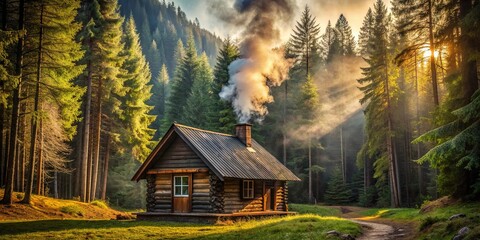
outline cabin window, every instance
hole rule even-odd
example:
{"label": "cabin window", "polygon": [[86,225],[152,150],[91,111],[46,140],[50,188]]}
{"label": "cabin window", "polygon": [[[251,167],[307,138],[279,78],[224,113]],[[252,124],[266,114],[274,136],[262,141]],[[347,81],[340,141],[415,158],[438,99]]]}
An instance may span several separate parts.
{"label": "cabin window", "polygon": [[174,196],[188,196],[189,191],[188,190],[188,176],[175,176],[174,179]]}
{"label": "cabin window", "polygon": [[242,193],[243,191],[242,197],[245,199],[253,199],[254,197],[254,181],[252,180],[243,180],[242,189]]}

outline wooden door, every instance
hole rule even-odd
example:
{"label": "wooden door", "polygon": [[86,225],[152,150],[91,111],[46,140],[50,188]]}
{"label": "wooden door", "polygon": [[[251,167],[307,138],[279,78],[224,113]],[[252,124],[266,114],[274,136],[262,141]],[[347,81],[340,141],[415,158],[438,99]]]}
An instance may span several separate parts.
{"label": "wooden door", "polygon": [[268,182],[264,182],[263,201],[264,199],[264,211],[276,210],[274,209],[275,201],[275,192],[274,183],[272,182],[266,181]]}
{"label": "wooden door", "polygon": [[173,191],[173,212],[178,213],[184,213],[191,212],[192,187],[192,175],[191,174],[187,175],[174,175],[173,178],[173,187],[172,185]]}

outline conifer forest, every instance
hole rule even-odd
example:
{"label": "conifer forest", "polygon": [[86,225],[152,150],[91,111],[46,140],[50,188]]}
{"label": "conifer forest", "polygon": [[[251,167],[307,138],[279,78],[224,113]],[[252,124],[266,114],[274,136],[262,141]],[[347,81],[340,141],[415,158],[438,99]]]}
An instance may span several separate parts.
{"label": "conifer forest", "polygon": [[211,131],[233,134],[236,123],[252,123],[252,137],[303,181],[288,183],[289,201],[293,203],[323,203],[335,205],[357,205],[367,207],[417,207],[425,201],[448,195],[467,200],[478,200],[480,196],[480,0],[372,0],[357,31],[353,30],[347,14],[341,14],[327,22],[321,22],[316,15],[315,4],[297,4],[289,0],[276,0],[278,5],[258,1],[256,12],[236,4],[237,9],[248,11],[246,15],[235,15],[223,7],[229,1],[204,2],[219,23],[231,29],[238,29],[237,34],[223,35],[206,29],[197,18],[190,16],[176,3],[162,0],[2,0],[0,7],[0,186],[5,191],[1,204],[12,204],[15,192],[24,192],[22,203],[30,203],[33,194],[89,202],[99,199],[126,209],[145,208],[146,183],[131,181],[133,175],[174,122]]}

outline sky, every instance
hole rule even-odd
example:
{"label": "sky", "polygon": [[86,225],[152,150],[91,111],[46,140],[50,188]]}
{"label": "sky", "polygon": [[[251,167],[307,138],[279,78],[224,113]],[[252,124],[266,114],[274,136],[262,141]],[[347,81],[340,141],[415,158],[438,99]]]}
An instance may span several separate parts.
{"label": "sky", "polygon": [[[375,0],[295,0],[297,9],[295,10],[296,16],[289,26],[285,26],[289,31],[284,31],[282,37],[284,41],[288,40],[290,30],[294,27],[296,21],[300,20],[300,16],[306,5],[310,7],[312,13],[315,17],[321,28],[322,33],[330,19],[333,27],[340,14],[344,14],[352,28],[353,33],[356,39],[363,20],[363,19],[369,7],[373,7]],[[176,5],[181,7],[186,13],[188,18],[192,20],[198,17],[201,27],[213,32],[221,37],[232,36],[234,37],[240,33],[240,29],[235,29],[221,22],[212,12],[211,5],[218,3],[218,0],[172,0]],[[228,3],[227,5],[232,6],[234,1],[232,0],[221,0]],[[384,1],[389,7],[389,0]]]}

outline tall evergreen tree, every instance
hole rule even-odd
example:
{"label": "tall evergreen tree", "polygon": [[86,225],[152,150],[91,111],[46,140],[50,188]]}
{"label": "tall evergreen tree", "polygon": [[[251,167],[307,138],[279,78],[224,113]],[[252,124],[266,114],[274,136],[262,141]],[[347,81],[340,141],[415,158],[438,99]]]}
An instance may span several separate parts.
{"label": "tall evergreen tree", "polygon": [[181,60],[177,70],[176,69],[175,77],[172,83],[171,88],[170,95],[168,99],[165,117],[165,127],[176,121],[181,122],[185,121],[183,113],[186,105],[186,101],[191,94],[191,89],[193,81],[196,78],[196,74],[198,70],[198,59],[194,41],[192,36],[190,37],[187,44],[185,55]]}
{"label": "tall evergreen tree", "polygon": [[320,28],[316,21],[316,18],[312,15],[308,6],[307,5],[302,13],[300,21],[298,21],[294,29],[290,39],[289,50],[293,57],[296,61],[296,67],[302,72],[304,77],[314,74],[316,69],[318,69],[320,61],[319,40],[319,36]]}
{"label": "tall evergreen tree", "polygon": [[[369,67],[363,68],[362,67],[364,78],[358,80],[363,86],[359,89],[363,91],[364,96],[361,100],[361,104],[367,104],[365,109],[366,121],[366,129],[367,139],[359,155],[374,159],[375,175],[377,179],[378,189],[382,189],[386,185],[390,186],[392,206],[396,207],[400,206],[400,198],[398,176],[398,165],[394,150],[395,146],[393,135],[392,104],[395,83],[389,73],[391,66],[388,49],[389,20],[387,14],[387,10],[382,0],[377,0],[374,6],[374,16],[375,20],[373,33],[368,40],[368,45],[370,50],[367,54],[366,61]],[[386,199],[390,196],[382,196]]]}
{"label": "tall evergreen tree", "polygon": [[308,174],[308,190],[309,202],[313,201],[313,181],[312,176],[314,165],[312,159],[312,148],[314,147],[312,142],[314,139],[314,133],[309,130],[314,123],[318,116],[318,113],[320,106],[318,90],[311,77],[308,76],[305,83],[301,85],[301,91],[298,96],[297,103],[297,115],[302,119],[300,122],[301,126],[306,126],[305,138],[306,136],[305,142],[307,153],[306,157],[302,157],[308,162],[307,166]]}
{"label": "tall evergreen tree", "polygon": [[125,71],[123,86],[126,92],[122,100],[120,118],[124,123],[124,132],[122,135],[126,137],[125,142],[131,151],[133,156],[140,160],[146,159],[151,147],[151,140],[154,132],[149,127],[156,117],[149,114],[151,108],[146,103],[151,96],[150,92],[151,88],[149,84],[151,78],[149,66],[145,58],[142,53],[138,35],[133,18],[129,18],[126,22],[124,29],[124,49],[122,54],[126,57],[122,67]]}
{"label": "tall evergreen tree", "polygon": [[162,123],[162,119],[165,117],[166,101],[168,97],[169,87],[169,77],[167,68],[165,64],[163,64],[158,74],[156,84],[155,82],[156,88],[155,86],[156,91],[152,91],[152,95],[151,102],[154,107],[152,114],[156,116],[156,120],[152,124],[152,129],[155,129],[155,134],[153,138],[154,141],[158,140],[163,134],[161,130]]}
{"label": "tall evergreen tree", "polygon": [[219,94],[221,91],[223,86],[227,84],[230,77],[228,68],[229,64],[238,58],[240,53],[238,47],[234,44],[230,38],[224,39],[224,44],[217,58],[217,62],[215,66],[214,75],[214,79],[212,85],[213,111],[212,109],[211,114],[214,115],[210,117],[215,124],[215,130],[226,133],[232,133],[234,126],[237,122],[236,120],[236,116],[230,103],[220,98]]}
{"label": "tall evergreen tree", "polygon": [[[480,118],[479,114],[480,104],[478,77],[478,47],[475,47],[475,42],[478,42],[479,31],[477,27],[480,6],[479,2],[463,1],[448,1],[444,4],[451,7],[442,9],[446,14],[450,13],[449,9],[458,9],[458,15],[453,15],[444,26],[443,33],[448,33],[451,28],[460,28],[458,39],[449,39],[454,42],[458,41],[459,69],[460,77],[455,74],[455,70],[451,71],[447,82],[450,93],[442,107],[446,113],[453,113],[442,116],[445,120],[441,122],[441,126],[421,136],[418,140],[430,141],[437,145],[420,158],[419,162],[428,162],[439,171],[438,180],[440,193],[461,197],[476,199],[480,196],[480,156],[478,143],[480,134]],[[451,57],[449,68],[456,68],[455,57]]]}
{"label": "tall evergreen tree", "polygon": [[212,93],[211,89],[213,78],[212,71],[208,63],[208,59],[205,53],[203,53],[198,60],[199,61],[194,80],[193,81],[191,89],[191,94],[186,101],[186,105],[184,110],[182,119],[185,119],[185,124],[196,127],[204,129],[208,129],[213,130],[212,121],[213,120],[208,118],[211,116],[212,106]]}
{"label": "tall evergreen tree", "polygon": [[355,42],[354,38],[352,34],[352,31],[347,20],[343,14],[341,14],[335,26],[336,32],[335,30],[334,41],[338,42],[336,43],[332,43],[338,46],[338,50],[337,54],[341,55],[342,56],[351,56],[355,55]]}
{"label": "tall evergreen tree", "polygon": [[[27,64],[25,70],[28,75],[36,77],[28,80],[33,82],[34,89],[33,109],[34,116],[31,117],[31,131],[29,160],[30,164],[25,197],[23,202],[30,203],[31,194],[33,189],[35,163],[37,159],[42,163],[42,154],[36,155],[37,151],[43,151],[38,148],[38,132],[43,130],[38,126],[43,114],[40,106],[44,104],[53,104],[61,112],[60,119],[56,119],[61,123],[65,134],[67,134],[64,139],[70,139],[76,131],[74,124],[79,119],[79,98],[83,91],[73,84],[73,79],[79,75],[84,67],[76,63],[84,55],[80,48],[80,43],[75,40],[75,36],[81,28],[80,24],[74,21],[80,6],[79,1],[71,1],[55,1],[41,2],[37,5],[29,5],[33,8],[41,10],[36,14],[29,15],[28,28],[38,27],[38,33],[29,35],[26,40],[29,46],[35,46],[36,50],[25,55]],[[47,113],[52,118],[58,116],[56,112]],[[41,175],[37,175],[37,182],[41,179]],[[50,86],[48,89],[44,89],[43,85]]]}
{"label": "tall evergreen tree", "polygon": [[369,40],[372,36],[374,28],[374,19],[372,10],[369,8],[365,17],[364,18],[362,26],[360,29],[359,37],[358,38],[358,42],[359,52],[361,56],[367,56],[368,52],[368,44]]}
{"label": "tall evergreen tree", "polygon": [[333,46],[335,38],[335,30],[336,29],[332,28],[330,20],[329,20],[327,25],[325,29],[325,33],[322,35],[321,40],[321,45],[322,55],[323,59],[327,62],[330,62],[333,54],[332,54],[334,46]]}

